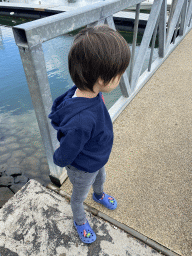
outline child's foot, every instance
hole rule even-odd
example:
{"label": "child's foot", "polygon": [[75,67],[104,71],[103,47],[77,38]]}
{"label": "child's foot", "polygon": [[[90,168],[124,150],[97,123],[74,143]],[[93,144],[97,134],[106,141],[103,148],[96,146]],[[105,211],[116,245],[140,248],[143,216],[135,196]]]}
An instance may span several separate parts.
{"label": "child's foot", "polygon": [[117,208],[117,200],[116,202],[115,198],[111,197],[111,196],[104,193],[103,194],[102,198],[100,199],[98,199],[96,198],[94,192],[93,195],[93,200],[97,202],[98,203],[102,204],[107,208],[111,210],[113,210]]}
{"label": "child's foot", "polygon": [[77,225],[75,221],[74,220],[74,224],[76,228],[80,238],[82,242],[87,243],[91,243],[95,241],[96,240],[96,236],[94,232],[91,228],[89,224],[88,219],[85,224],[81,225]]}

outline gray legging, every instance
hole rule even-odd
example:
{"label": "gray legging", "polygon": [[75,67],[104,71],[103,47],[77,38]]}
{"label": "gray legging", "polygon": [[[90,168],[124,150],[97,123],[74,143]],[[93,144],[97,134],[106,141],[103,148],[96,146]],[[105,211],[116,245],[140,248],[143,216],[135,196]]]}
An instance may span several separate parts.
{"label": "gray legging", "polygon": [[103,185],[105,181],[106,177],[105,167],[103,167],[97,171],[92,173],[86,172],[78,169],[70,165],[67,166],[65,166],[69,179],[73,186],[73,192],[71,198],[71,206],[73,214],[73,218],[77,225],[84,225],[82,224],[86,222],[86,215],[84,211],[83,203],[87,196],[92,185],[93,187],[93,191],[97,194],[102,194],[103,192]]}

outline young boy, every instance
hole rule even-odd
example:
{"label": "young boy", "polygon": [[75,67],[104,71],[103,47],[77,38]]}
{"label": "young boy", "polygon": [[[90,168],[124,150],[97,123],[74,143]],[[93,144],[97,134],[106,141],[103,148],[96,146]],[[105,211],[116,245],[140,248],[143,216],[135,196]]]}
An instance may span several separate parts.
{"label": "young boy", "polygon": [[108,93],[115,89],[119,84],[122,75],[128,67],[130,59],[130,49],[125,39],[121,36],[119,32],[114,30],[107,25],[102,25],[83,29],[76,35],[68,56],[68,63],[70,75],[75,85],[70,89],[54,101],[51,112],[48,117],[52,120],[51,124],[57,131],[57,138],[60,143],[60,147],[54,152],[53,159],[54,163],[61,167],[65,167],[70,181],[73,185],[73,191],[71,199],[71,205],[74,223],[80,238],[85,243],[91,243],[96,240],[96,236],[89,224],[84,211],[83,203],[87,196],[92,185],[93,187],[93,200],[112,210],[116,209],[117,203],[114,198],[103,191],[103,185],[105,181],[106,175],[104,166],[108,161],[112,149],[113,141],[113,127],[111,119],[105,104],[102,92]]}

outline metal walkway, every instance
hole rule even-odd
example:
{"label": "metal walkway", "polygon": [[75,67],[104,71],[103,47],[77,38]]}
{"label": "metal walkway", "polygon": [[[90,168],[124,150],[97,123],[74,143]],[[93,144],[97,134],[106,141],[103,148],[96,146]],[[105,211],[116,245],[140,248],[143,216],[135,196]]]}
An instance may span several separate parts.
{"label": "metal walkway", "polygon": [[[192,205],[191,200],[192,196],[191,185],[192,157],[191,159],[192,145],[192,68],[192,31],[190,31],[183,40],[165,61],[162,65],[115,121],[113,125],[114,129],[114,142],[111,154],[108,162],[105,167],[106,169],[107,177],[104,188],[104,192],[113,196],[117,199],[118,205],[117,209],[112,212],[97,204],[92,199],[92,187],[85,202],[89,206],[94,208],[100,212],[98,215],[104,217],[109,216],[109,221],[112,221],[117,226],[123,224],[129,228],[133,235],[136,230],[138,238],[141,234],[147,239],[148,238],[178,254],[183,256],[187,256],[191,255],[191,220]],[[71,196],[72,194],[72,186],[68,178],[67,181],[62,185],[61,189]]]}

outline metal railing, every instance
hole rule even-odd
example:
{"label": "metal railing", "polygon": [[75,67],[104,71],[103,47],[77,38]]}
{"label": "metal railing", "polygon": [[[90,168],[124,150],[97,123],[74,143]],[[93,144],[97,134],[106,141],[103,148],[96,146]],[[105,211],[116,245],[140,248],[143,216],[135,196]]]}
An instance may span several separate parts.
{"label": "metal railing", "polygon": [[[52,182],[60,186],[67,177],[66,169],[56,166],[53,162],[53,156],[54,152],[59,145],[59,143],[56,138],[56,132],[51,125],[48,115],[51,111],[52,99],[48,78],[42,45],[42,43],[51,39],[85,26],[94,26],[100,24],[108,24],[112,29],[116,30],[113,18],[113,14],[131,6],[136,5],[136,9],[133,39],[129,78],[126,70],[123,75],[119,84],[122,95],[109,110],[109,113],[113,122],[130,102],[149,79],[174,49],[191,29],[192,4],[192,0],[173,0],[172,6],[168,22],[168,26],[166,29],[167,9],[167,0],[154,0],[147,23],[137,57],[135,57],[135,52],[139,19],[140,5],[143,0],[108,0],[110,1],[100,2],[68,12],[59,14],[13,27],[13,31],[16,43],[19,49],[31,97],[39,127],[45,150],[50,171],[50,178]],[[141,75],[142,66],[151,40],[152,40],[151,53],[148,69]],[[159,35],[159,56],[152,64],[152,59],[157,31]]]}

